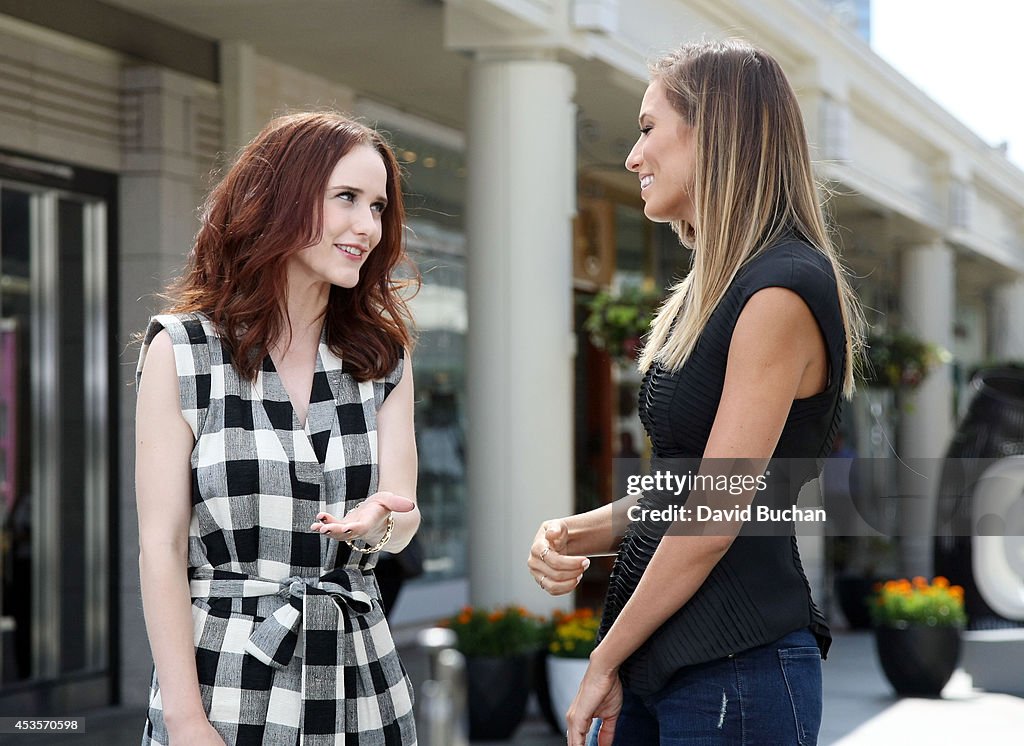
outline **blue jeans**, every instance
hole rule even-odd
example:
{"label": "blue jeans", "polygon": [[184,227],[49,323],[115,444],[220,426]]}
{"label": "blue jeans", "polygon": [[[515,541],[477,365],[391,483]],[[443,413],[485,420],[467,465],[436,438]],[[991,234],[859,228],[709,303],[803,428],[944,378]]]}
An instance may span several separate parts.
{"label": "blue jeans", "polygon": [[[641,697],[625,688],[623,707],[616,725],[614,746],[694,746],[728,745],[802,746],[816,744],[822,711],[821,659],[815,639],[807,629],[801,629],[767,645],[745,651],[729,658],[687,667],[678,672],[662,690],[649,697]],[[596,746],[597,722],[587,739],[588,746]]]}

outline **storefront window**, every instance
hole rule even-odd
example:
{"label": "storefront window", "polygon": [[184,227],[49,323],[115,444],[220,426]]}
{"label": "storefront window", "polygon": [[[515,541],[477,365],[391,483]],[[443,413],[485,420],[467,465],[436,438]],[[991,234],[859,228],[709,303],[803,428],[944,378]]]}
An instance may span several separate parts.
{"label": "storefront window", "polygon": [[419,338],[414,356],[416,400],[416,432],[419,460],[418,498],[423,520],[417,539],[422,550],[422,573],[419,583],[466,577],[467,517],[465,478],[465,373],[467,321],[465,243],[463,230],[465,169],[462,153],[409,134],[392,131],[392,139],[403,171],[409,227],[408,248],[423,278],[421,289],[411,304]]}
{"label": "storefront window", "polygon": [[30,334],[31,312],[30,239],[30,193],[0,188],[0,519],[0,565],[3,592],[0,598],[0,636],[3,685],[30,677],[32,670],[33,628],[32,569],[32,464],[30,411],[26,405],[30,402]]}
{"label": "storefront window", "polygon": [[[106,202],[93,198],[29,184],[0,181],[0,590],[0,702],[7,686],[24,681],[53,681],[70,674],[103,676],[109,663],[109,384],[106,279]],[[90,685],[71,697],[73,701],[106,703],[104,689]]]}
{"label": "storefront window", "polygon": [[419,253],[419,264],[426,280],[420,293],[413,303],[420,331],[416,359],[417,438],[419,457],[419,482],[418,493],[423,519],[420,537],[426,548],[424,569],[428,578],[466,576],[465,422],[464,418],[466,313],[465,270],[463,258],[423,248]]}
{"label": "storefront window", "polygon": [[[607,288],[615,290],[641,286],[663,292],[688,271],[690,255],[668,225],[651,223],[644,215],[641,204],[623,201],[613,191],[591,182],[581,184],[581,203],[588,220],[577,226],[575,251],[577,255],[603,257],[609,254],[607,271],[586,275],[587,265],[576,262],[576,333],[580,342],[575,364],[576,490],[576,511],[590,510],[618,496],[612,493],[612,459],[619,457],[641,457],[649,454],[649,445],[637,412],[637,397],[641,378],[633,365],[614,361],[594,348],[583,329],[589,302],[595,292]],[[602,241],[612,242],[611,250],[591,244]],[[600,225],[600,229],[584,230],[585,225]]]}

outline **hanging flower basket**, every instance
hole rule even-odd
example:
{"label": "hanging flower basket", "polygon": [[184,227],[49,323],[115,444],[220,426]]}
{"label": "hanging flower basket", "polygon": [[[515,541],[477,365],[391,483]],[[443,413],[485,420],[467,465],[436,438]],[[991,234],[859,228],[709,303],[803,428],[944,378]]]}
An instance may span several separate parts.
{"label": "hanging flower basket", "polygon": [[869,336],[867,343],[868,366],[865,372],[865,382],[869,387],[891,389],[915,389],[920,385],[929,373],[943,364],[950,362],[952,358],[951,354],[939,345],[924,341],[906,332],[898,331]]}
{"label": "hanging flower basket", "polygon": [[588,317],[584,323],[584,328],[593,344],[608,353],[616,363],[628,365],[636,361],[641,347],[641,338],[648,333],[652,319],[661,301],[661,295],[651,287],[646,286],[628,286],[617,292],[601,291],[590,300]]}

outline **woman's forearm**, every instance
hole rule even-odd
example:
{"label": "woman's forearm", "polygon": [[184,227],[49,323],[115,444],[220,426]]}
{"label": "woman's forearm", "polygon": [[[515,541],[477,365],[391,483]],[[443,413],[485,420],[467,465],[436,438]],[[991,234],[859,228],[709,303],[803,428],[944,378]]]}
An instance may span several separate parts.
{"label": "woman's forearm", "polygon": [[626,524],[626,512],[631,505],[635,504],[639,496],[627,495],[614,502],[593,510],[562,519],[568,528],[568,542],[566,554],[573,556],[596,556],[614,553],[622,539]]}
{"label": "woman's forearm", "polygon": [[164,718],[169,730],[194,718],[206,718],[200,694],[195,658],[192,609],[183,552],[169,546],[140,551],[139,560],[143,606],[146,626],[160,687]]}

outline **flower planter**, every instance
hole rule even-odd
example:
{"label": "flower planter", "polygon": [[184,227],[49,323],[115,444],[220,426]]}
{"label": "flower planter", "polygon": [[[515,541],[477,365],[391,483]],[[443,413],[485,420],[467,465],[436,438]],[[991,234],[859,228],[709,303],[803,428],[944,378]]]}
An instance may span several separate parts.
{"label": "flower planter", "polygon": [[879,658],[884,674],[899,696],[923,696],[938,697],[955,670],[959,659],[961,642],[959,627],[948,626],[907,625],[903,627],[881,626],[875,627],[875,637]]}
{"label": "flower planter", "polygon": [[566,729],[561,724],[563,718],[555,714],[552,704],[549,685],[547,660],[550,655],[547,650],[542,648],[536,652],[532,664],[532,684],[542,716],[554,735],[559,736],[563,735]]}
{"label": "flower planter", "polygon": [[837,600],[843,614],[851,629],[866,629],[871,627],[871,620],[869,602],[873,592],[874,585],[878,582],[878,578],[850,575],[844,575],[835,579],[834,586]]}
{"label": "flower planter", "polygon": [[552,710],[560,725],[560,732],[565,732],[566,728],[565,715],[577,692],[590,660],[583,658],[566,658],[553,655],[548,655],[547,660],[547,674]]}
{"label": "flower planter", "polygon": [[501,657],[467,656],[467,698],[469,714],[471,740],[505,740],[511,737],[524,717],[531,683],[531,661],[533,653]]}

